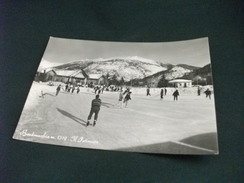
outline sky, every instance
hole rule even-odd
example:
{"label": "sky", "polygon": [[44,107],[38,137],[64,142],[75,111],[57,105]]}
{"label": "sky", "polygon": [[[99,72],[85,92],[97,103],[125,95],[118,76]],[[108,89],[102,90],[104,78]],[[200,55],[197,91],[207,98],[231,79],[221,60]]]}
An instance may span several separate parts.
{"label": "sky", "polygon": [[123,57],[140,57],[152,60],[163,63],[176,64],[186,64],[194,66],[202,67],[210,63],[210,58],[208,38],[207,37],[183,41],[169,42],[120,42],[98,41],[94,41],[62,38],[50,37],[48,44],[45,51],[39,67],[51,67],[57,65],[61,65],[66,63],[88,59],[110,58]]}

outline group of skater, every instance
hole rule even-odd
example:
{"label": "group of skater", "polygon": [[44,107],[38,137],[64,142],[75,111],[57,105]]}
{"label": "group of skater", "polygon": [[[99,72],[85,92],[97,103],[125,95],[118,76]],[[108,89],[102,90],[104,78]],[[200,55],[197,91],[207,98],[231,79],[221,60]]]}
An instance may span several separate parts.
{"label": "group of skater", "polygon": [[[94,120],[92,126],[95,126],[98,118],[98,116],[102,102],[100,98],[100,95],[95,92],[95,99],[93,99],[91,103],[91,107],[87,120],[86,126],[88,126],[90,125],[93,114],[95,114],[94,116]],[[121,88],[119,92],[119,95],[118,104],[120,108],[125,107],[127,107],[128,101],[131,100],[131,93],[132,93],[128,87],[124,92],[122,88]]]}
{"label": "group of skater", "polygon": [[[160,99],[163,99],[163,95],[164,97],[167,93],[167,89],[166,88],[162,88],[160,91]],[[147,87],[146,92],[146,96],[151,96],[150,91],[150,87]]]}
{"label": "group of skater", "polygon": [[[179,91],[176,87],[175,90],[172,94],[174,102],[175,101],[179,100],[178,99],[179,94],[180,95]],[[166,97],[167,91],[167,89],[166,88],[162,88],[160,91],[160,99],[162,100],[165,95]],[[204,92],[206,96],[206,98],[207,98],[211,99],[211,95],[212,93],[209,88],[208,89],[204,91]],[[146,96],[151,96],[150,89],[150,87],[147,87],[146,92]],[[201,89],[199,86],[197,90],[197,95],[200,96],[201,94]]]}
{"label": "group of skater", "polygon": [[[211,95],[212,93],[209,88],[203,92],[205,93],[206,97],[207,98],[211,99]],[[199,97],[201,94],[201,89],[199,86],[197,91],[198,95]]]}
{"label": "group of skater", "polygon": [[[98,116],[102,102],[100,98],[100,94],[102,94],[105,88],[105,86],[94,86],[95,99],[93,99],[91,103],[91,107],[87,120],[86,126],[88,126],[91,124],[91,120],[94,113],[94,120],[92,124],[94,126],[95,126],[98,118]],[[120,108],[126,108],[128,105],[129,100],[131,100],[131,92],[129,87],[125,89],[124,90],[121,86],[118,91],[119,95],[118,96],[118,102],[117,106]],[[70,84],[66,84],[64,88],[62,88],[61,84],[59,84],[56,89],[56,96],[58,95],[61,89],[62,89],[67,92],[72,93],[74,93],[76,90],[77,95],[80,91],[80,90],[79,86],[77,86]],[[173,101],[177,101],[180,94],[177,88],[176,87],[172,94],[173,97]],[[160,93],[160,99],[162,100],[167,93],[167,89],[165,88],[161,88]],[[208,88],[207,90],[203,92],[206,94],[206,98],[212,99],[211,98],[211,92]],[[151,96],[150,89],[150,87],[147,87],[146,90],[146,96]],[[200,96],[201,94],[201,90],[199,86],[197,90],[197,95]]]}
{"label": "group of skater", "polygon": [[[160,99],[162,100],[165,95],[166,97],[167,91],[167,89],[166,88],[162,88],[160,91]],[[173,96],[173,100],[175,101],[178,100],[179,93],[178,89],[175,89],[175,90],[172,95]],[[150,91],[150,87],[147,87],[146,92],[146,96],[151,96]]]}
{"label": "group of skater", "polygon": [[60,83],[56,89],[56,97],[58,95],[62,88],[65,92],[70,93],[74,93],[76,90],[77,95],[80,91],[80,90],[79,86],[77,86],[70,84],[66,84],[64,88],[63,89]]}
{"label": "group of skater", "polygon": [[[88,126],[89,125],[93,114],[95,114],[93,124],[94,127],[98,118],[98,114],[102,103],[100,98],[99,97],[99,93],[101,92],[97,93],[95,91],[96,96],[95,99],[92,100],[91,109],[88,117],[86,126]],[[121,108],[125,107],[126,108],[128,104],[128,101],[131,100],[131,93],[130,88],[128,88],[123,91],[122,87],[121,89],[120,87],[118,101],[118,106]],[[177,101],[180,94],[179,95],[179,90],[176,88],[174,92],[172,94],[174,102],[175,101]],[[162,88],[160,91],[160,99],[163,99],[163,96],[166,96],[167,92],[167,90],[166,88]],[[206,98],[212,99],[211,98],[211,92],[208,88],[207,90],[203,92],[206,94]],[[149,87],[147,87],[146,92],[146,96],[151,96]],[[199,96],[199,92],[198,90],[198,94]]]}
{"label": "group of skater", "polygon": [[128,104],[128,101],[131,100],[131,93],[132,93],[128,87],[124,92],[122,88],[121,88],[119,92],[118,106],[121,108],[125,107],[126,108]]}

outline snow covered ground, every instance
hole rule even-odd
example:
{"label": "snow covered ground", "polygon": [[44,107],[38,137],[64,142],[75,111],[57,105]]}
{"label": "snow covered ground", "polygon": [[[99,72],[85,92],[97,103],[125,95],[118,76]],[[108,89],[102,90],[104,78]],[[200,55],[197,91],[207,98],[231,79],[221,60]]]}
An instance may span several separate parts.
{"label": "snow covered ground", "polygon": [[[132,88],[132,95],[127,108],[121,108],[117,105],[118,101],[118,92],[105,92],[100,95],[102,103],[96,127],[90,126],[86,127],[87,116],[89,114],[91,102],[95,95],[92,89],[86,88],[82,88],[79,94],[75,93],[71,94],[61,90],[58,96],[55,96],[57,86],[48,86],[47,83],[39,83],[33,82],[29,95],[13,138],[28,141],[43,143],[96,149],[113,150],[130,151],[156,153],[189,154],[218,154],[216,120],[214,102],[214,96],[210,99],[205,98],[205,95],[197,96],[197,88],[185,89],[180,89],[179,101],[173,101],[172,93],[174,89],[169,88],[166,96],[160,101],[159,93],[160,89],[151,89],[151,96],[146,96],[146,88]],[[44,98],[41,97],[41,90],[44,94]]]}

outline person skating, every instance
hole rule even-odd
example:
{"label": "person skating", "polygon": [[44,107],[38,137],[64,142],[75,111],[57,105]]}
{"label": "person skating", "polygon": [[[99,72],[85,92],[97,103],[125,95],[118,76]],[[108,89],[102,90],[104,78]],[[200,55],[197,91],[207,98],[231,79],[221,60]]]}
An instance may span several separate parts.
{"label": "person skating", "polygon": [[61,89],[61,85],[60,83],[56,89],[56,97],[58,95]]}
{"label": "person skating", "polygon": [[78,85],[77,90],[77,95],[80,91],[80,89]]}
{"label": "person skating", "polygon": [[147,96],[151,96],[150,92],[150,88],[148,86],[147,91],[146,97]]}
{"label": "person skating", "polygon": [[200,88],[199,86],[197,92],[199,97],[201,93]]}
{"label": "person skating", "polygon": [[167,89],[165,87],[164,92],[165,97],[167,93]]}
{"label": "person skating", "polygon": [[101,93],[103,93],[105,88],[105,85],[103,85],[101,91]]}
{"label": "person skating", "polygon": [[163,99],[164,91],[164,89],[162,87],[160,94],[160,98]]}
{"label": "person skating", "polygon": [[93,125],[94,126],[96,125],[97,117],[98,119],[98,114],[100,110],[101,102],[101,98],[100,100],[99,95],[96,95],[95,99],[92,100],[90,113],[89,114],[86,126],[88,126],[90,123],[90,121],[92,117],[93,113],[95,113]]}
{"label": "person skating", "polygon": [[75,88],[75,86],[73,86],[71,92],[72,94],[74,92]]}
{"label": "person skating", "polygon": [[179,93],[177,89],[176,89],[172,95],[174,96],[174,101],[177,100],[178,100]]}
{"label": "person skating", "polygon": [[125,95],[123,103],[124,102],[125,103],[125,107],[127,107],[129,99],[130,101],[131,99],[131,97],[130,96],[132,92],[128,91]]}
{"label": "person skating", "polygon": [[69,87],[68,82],[65,86],[65,91],[67,91],[68,87]]}
{"label": "person skating", "polygon": [[72,85],[68,85],[67,92],[70,92]]}
{"label": "person skating", "polygon": [[119,104],[120,108],[122,108],[123,100],[123,90],[121,89],[119,93],[118,106]]}
{"label": "person skating", "polygon": [[96,85],[94,88],[94,93],[97,94],[97,92],[99,89],[98,85],[97,87]]}
{"label": "person skating", "polygon": [[101,91],[101,87],[98,87],[98,95],[100,95]]}
{"label": "person skating", "polygon": [[206,98],[210,97],[208,98],[211,99],[211,92],[208,88],[204,93],[206,94]]}

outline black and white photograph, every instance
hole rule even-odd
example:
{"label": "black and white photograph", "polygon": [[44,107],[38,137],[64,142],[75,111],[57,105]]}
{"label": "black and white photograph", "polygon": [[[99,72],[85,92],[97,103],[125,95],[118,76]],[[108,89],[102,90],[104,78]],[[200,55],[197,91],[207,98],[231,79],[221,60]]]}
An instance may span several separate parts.
{"label": "black and white photograph", "polygon": [[84,40],[50,37],[36,73],[16,129],[13,138],[17,140],[56,145],[91,149],[162,154],[180,154],[215,155],[219,153],[215,106],[214,87],[211,65],[211,46],[207,37],[188,40],[182,40],[171,42],[121,42]]}

